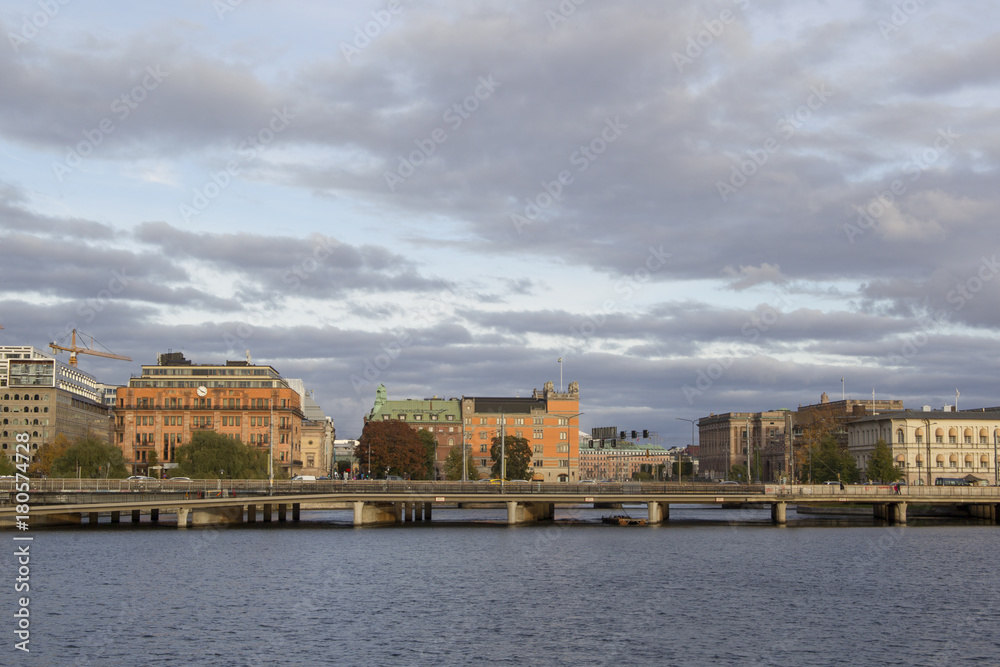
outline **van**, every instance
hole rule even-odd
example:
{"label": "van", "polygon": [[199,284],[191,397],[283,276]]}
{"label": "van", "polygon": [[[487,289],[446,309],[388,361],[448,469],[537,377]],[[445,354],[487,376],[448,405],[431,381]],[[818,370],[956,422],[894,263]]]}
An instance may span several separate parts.
{"label": "van", "polygon": [[312,475],[297,475],[292,478],[291,482],[292,481],[304,481],[302,482],[311,481],[317,481],[316,476]]}

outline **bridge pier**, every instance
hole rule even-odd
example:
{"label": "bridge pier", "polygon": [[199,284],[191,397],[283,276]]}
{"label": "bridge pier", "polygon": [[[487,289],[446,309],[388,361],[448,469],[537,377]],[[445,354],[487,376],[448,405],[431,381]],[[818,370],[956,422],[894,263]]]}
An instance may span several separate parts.
{"label": "bridge pier", "polygon": [[181,529],[186,529],[188,526],[188,517],[190,512],[189,508],[182,507],[178,508],[177,515],[177,527]]}
{"label": "bridge pier", "polygon": [[150,510],[150,521],[155,523],[159,521],[159,508],[154,508]]}
{"label": "bridge pier", "polygon": [[133,523],[137,523],[141,521],[141,510],[136,509],[131,511],[131,520]]}
{"label": "bridge pier", "polygon": [[281,522],[285,522],[287,519],[287,505],[284,503],[279,503],[277,507],[278,521]]}
{"label": "bridge pier", "polygon": [[906,513],[907,503],[903,502],[898,503],[889,503],[889,521],[891,524],[906,525],[907,521]]}
{"label": "bridge pier", "polygon": [[292,520],[296,522],[300,521],[300,503],[292,503]]}
{"label": "bridge pier", "polygon": [[120,511],[112,511],[111,514],[111,518],[110,520],[112,524],[116,524],[120,523]]}
{"label": "bridge pier", "polygon": [[200,526],[227,525],[231,523],[241,523],[243,519],[243,506],[226,506],[224,507],[204,507],[193,509],[191,513],[191,522],[192,526]]}
{"label": "bridge pier", "polygon": [[554,519],[554,503],[538,502],[529,502],[507,501],[505,504],[507,508],[507,525],[513,525]]}
{"label": "bridge pier", "polygon": [[424,515],[424,521],[431,521],[432,517],[432,503],[428,502],[423,503]]}
{"label": "bridge pier", "polygon": [[373,503],[362,501],[353,501],[353,525],[360,526],[374,524],[380,524],[395,523],[399,521],[400,503]]}
{"label": "bridge pier", "polygon": [[664,520],[664,515],[669,512],[669,504],[656,501],[651,501],[647,503],[647,510],[648,514],[647,521],[648,526],[662,523]]}
{"label": "bridge pier", "polygon": [[254,504],[248,504],[247,509],[247,523],[256,523],[257,519],[257,506]]}
{"label": "bridge pier", "polygon": [[784,502],[771,503],[771,519],[773,524],[778,525],[786,525],[787,521],[787,503]]}
{"label": "bridge pier", "polygon": [[88,515],[88,525],[94,525],[98,524],[99,520],[99,512],[89,512]]}
{"label": "bridge pier", "polygon": [[271,522],[273,518],[273,505],[270,503],[265,503],[263,506],[263,518],[262,516],[264,522]]}

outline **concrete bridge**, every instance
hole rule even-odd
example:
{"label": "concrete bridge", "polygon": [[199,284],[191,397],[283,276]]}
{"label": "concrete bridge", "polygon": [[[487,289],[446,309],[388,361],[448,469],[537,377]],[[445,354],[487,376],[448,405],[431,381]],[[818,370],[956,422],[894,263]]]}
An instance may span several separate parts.
{"label": "concrete bridge", "polygon": [[947,487],[901,486],[898,492],[891,486],[851,485],[842,489],[834,485],[756,485],[630,482],[589,484],[397,481],[334,481],[300,482],[253,480],[144,481],[50,479],[30,481],[26,493],[22,482],[0,480],[0,528],[15,528],[27,504],[30,528],[62,524],[96,523],[101,514],[110,514],[112,523],[120,523],[123,515],[138,523],[142,513],[148,513],[151,521],[158,522],[161,515],[174,515],[177,527],[218,525],[243,522],[276,521],[299,520],[302,505],[351,509],[355,526],[431,520],[434,510],[484,503],[506,508],[508,524],[553,520],[556,505],[645,504],[648,524],[668,522],[670,505],[711,504],[727,507],[770,505],[772,522],[784,525],[788,506],[870,506],[874,518],[905,525],[909,505],[960,506],[970,516],[996,522],[1000,495],[999,487]]}

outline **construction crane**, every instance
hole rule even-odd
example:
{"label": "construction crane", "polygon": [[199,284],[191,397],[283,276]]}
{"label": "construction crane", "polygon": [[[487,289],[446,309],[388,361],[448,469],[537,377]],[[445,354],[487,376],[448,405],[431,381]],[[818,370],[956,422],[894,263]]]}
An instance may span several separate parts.
{"label": "construction crane", "polygon": [[78,346],[76,340],[77,330],[73,328],[71,347],[66,347],[58,344],[58,342],[53,342],[48,345],[55,352],[62,351],[66,351],[70,352],[69,365],[77,367],[77,353],[127,361],[132,361],[131,357],[116,354],[109,352],[100,351],[93,348],[94,341],[93,337],[90,337],[90,346]]}

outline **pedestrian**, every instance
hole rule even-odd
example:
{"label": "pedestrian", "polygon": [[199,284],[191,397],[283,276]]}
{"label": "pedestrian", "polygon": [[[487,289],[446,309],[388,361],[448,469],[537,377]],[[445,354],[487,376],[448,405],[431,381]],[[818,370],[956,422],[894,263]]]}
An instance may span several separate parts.
{"label": "pedestrian", "polygon": [[845,491],[845,487],[842,481],[840,481],[839,486],[841,491]]}
{"label": "pedestrian", "polygon": [[900,495],[900,485],[898,481],[894,485],[894,491],[895,495]]}

